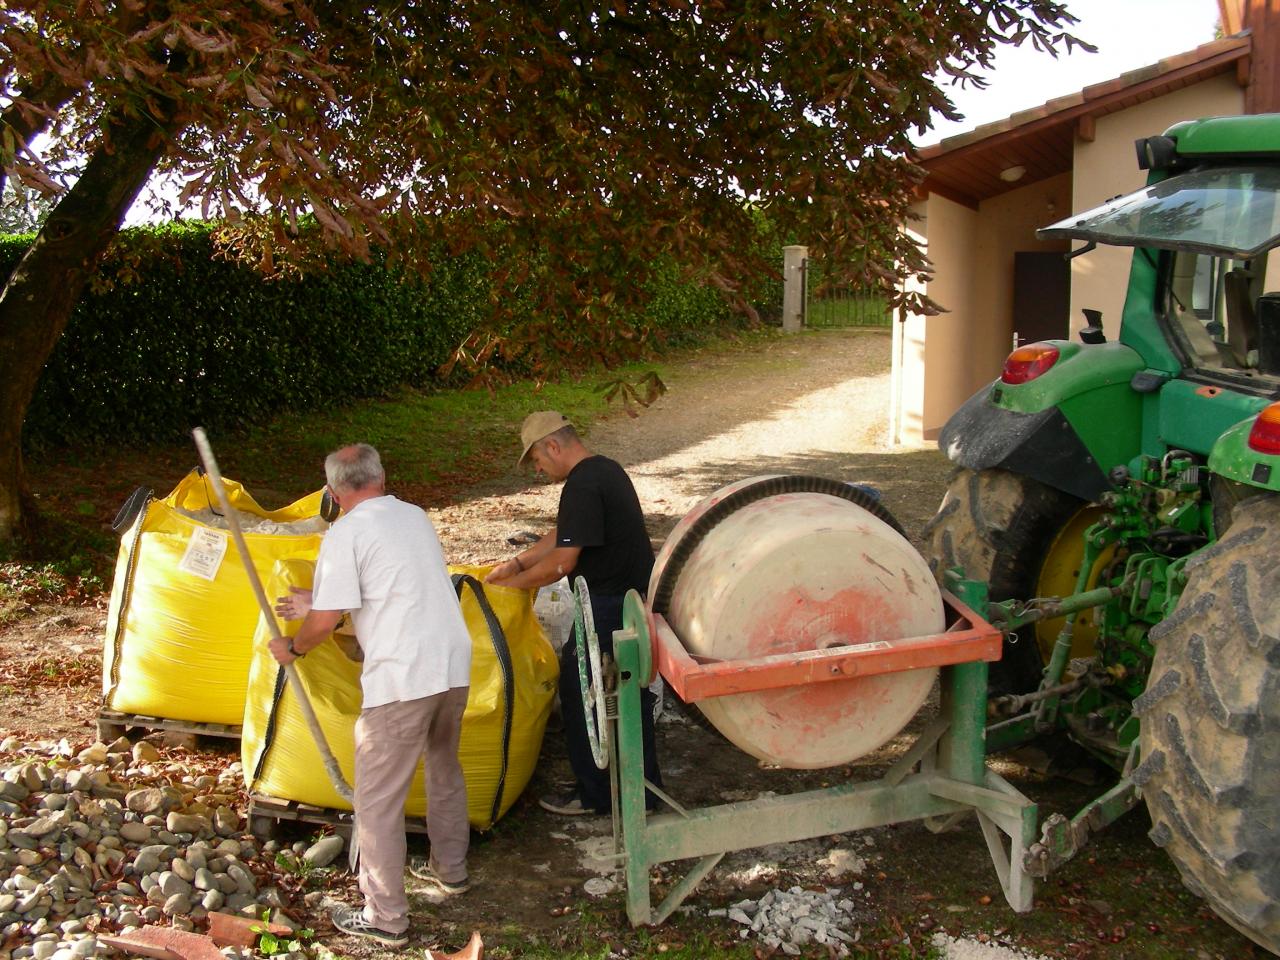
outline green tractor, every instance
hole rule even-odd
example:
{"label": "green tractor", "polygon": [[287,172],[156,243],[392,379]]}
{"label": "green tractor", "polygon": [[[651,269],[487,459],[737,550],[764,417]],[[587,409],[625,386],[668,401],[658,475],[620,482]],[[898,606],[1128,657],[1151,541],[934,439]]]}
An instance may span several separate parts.
{"label": "green tractor", "polygon": [[1075,852],[1090,832],[1144,800],[1151,818],[1150,838],[1171,856],[1186,883],[1228,922],[1272,952],[1280,952],[1280,403],[1280,256],[1267,253],[1280,244],[1280,115],[1216,118],[1184,123],[1137,143],[1140,167],[1150,171],[1146,188],[1045,228],[1041,237],[1084,240],[1083,254],[1099,243],[1134,247],[1123,318],[1112,339],[1092,310],[1078,342],[1048,341],[1015,348],[998,379],[971,398],[947,423],[938,442],[958,467],[936,516],[926,528],[927,554],[938,577],[986,582],[992,620],[1006,631],[1004,658],[992,670],[988,750],[1000,750],[1050,732],[1062,732],[1121,773],[1119,784],[1072,819],[1051,817],[1027,869],[1042,874]]}

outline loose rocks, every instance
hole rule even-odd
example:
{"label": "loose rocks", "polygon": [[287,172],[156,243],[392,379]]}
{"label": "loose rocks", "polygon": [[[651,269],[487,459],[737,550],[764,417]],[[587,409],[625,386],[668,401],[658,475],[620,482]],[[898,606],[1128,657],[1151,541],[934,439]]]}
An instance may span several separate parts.
{"label": "loose rocks", "polygon": [[714,909],[707,912],[713,916],[724,916],[744,926],[739,935],[744,939],[753,933],[766,946],[789,955],[799,955],[806,945],[815,943],[826,947],[837,957],[849,956],[848,944],[856,943],[860,935],[855,926],[855,904],[849,899],[841,897],[839,888],[828,888],[821,891],[806,890],[794,885],[789,891],[772,890],[758,901],[743,900],[726,909]]}
{"label": "loose rocks", "polygon": [[238,763],[219,776],[195,775],[181,764],[165,763],[156,748],[144,742],[133,745],[122,739],[109,745],[97,743],[76,751],[64,742],[40,757],[33,748],[6,737],[0,752],[19,757],[0,762],[0,942],[17,942],[13,960],[88,960],[101,954],[94,932],[122,931],[153,922],[189,929],[201,927],[210,911],[221,910],[259,918],[265,909],[290,906],[281,887],[269,882],[273,868],[269,857],[259,860],[257,840],[240,832],[243,819],[232,806],[238,793]]}

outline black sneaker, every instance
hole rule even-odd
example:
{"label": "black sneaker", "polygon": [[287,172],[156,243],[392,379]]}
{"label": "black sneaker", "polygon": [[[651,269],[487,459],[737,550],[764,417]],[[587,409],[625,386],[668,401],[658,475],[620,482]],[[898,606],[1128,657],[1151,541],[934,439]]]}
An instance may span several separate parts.
{"label": "black sneaker", "polygon": [[556,814],[566,816],[572,816],[597,815],[596,811],[585,807],[575,789],[561,793],[551,794],[539,799],[538,803],[543,809]]}
{"label": "black sneaker", "polygon": [[447,896],[457,895],[467,892],[471,887],[469,879],[465,877],[458,881],[446,881],[436,873],[427,857],[413,857],[409,865],[409,871],[412,876],[424,881]]}
{"label": "black sneaker", "polygon": [[365,918],[363,911],[344,905],[338,905],[331,910],[330,919],[337,930],[345,934],[369,939],[391,948],[401,948],[408,944],[407,930],[399,933],[395,933],[376,927]]}

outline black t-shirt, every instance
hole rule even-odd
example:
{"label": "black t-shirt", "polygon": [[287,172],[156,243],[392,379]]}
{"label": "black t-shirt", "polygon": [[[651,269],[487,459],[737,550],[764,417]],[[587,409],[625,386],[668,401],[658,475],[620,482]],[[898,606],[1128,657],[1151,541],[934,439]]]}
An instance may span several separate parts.
{"label": "black t-shirt", "polygon": [[633,588],[645,594],[655,557],[645,527],[643,514],[633,484],[623,468],[611,459],[598,455],[585,458],[572,469],[565,481],[560,498],[555,545],[582,547],[573,576],[583,575],[590,591],[604,595],[620,595]]}

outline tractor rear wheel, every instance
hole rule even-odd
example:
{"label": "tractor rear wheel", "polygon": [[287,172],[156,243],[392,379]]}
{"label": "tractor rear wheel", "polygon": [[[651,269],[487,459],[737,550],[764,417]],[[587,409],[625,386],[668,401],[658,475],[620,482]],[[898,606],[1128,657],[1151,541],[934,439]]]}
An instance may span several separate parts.
{"label": "tractor rear wheel", "polygon": [[[1083,532],[1094,509],[1084,501],[1031,478],[1000,469],[974,470],[959,467],[953,474],[936,516],[923,528],[924,554],[940,584],[945,570],[959,565],[967,578],[988,581],[990,600],[1027,599],[1041,595],[1047,581],[1064,584],[1066,594],[1075,589],[1075,572],[1083,546]],[[1039,638],[1034,627],[1025,627],[1007,644],[1001,661],[991,664],[990,681],[994,692],[1021,693],[1037,688],[1045,661],[1041,642],[1051,645],[1058,625],[1049,624],[1042,627]]]}
{"label": "tractor rear wheel", "polygon": [[1228,533],[1187,562],[1188,581],[1175,613],[1149,632],[1156,652],[1146,691],[1133,704],[1141,719],[1141,763],[1135,773],[1152,820],[1151,839],[1171,856],[1187,887],[1207,900],[1221,917],[1271,952],[1280,953],[1280,608],[1280,557],[1275,546],[1280,530],[1280,496],[1260,496],[1237,504]]}

